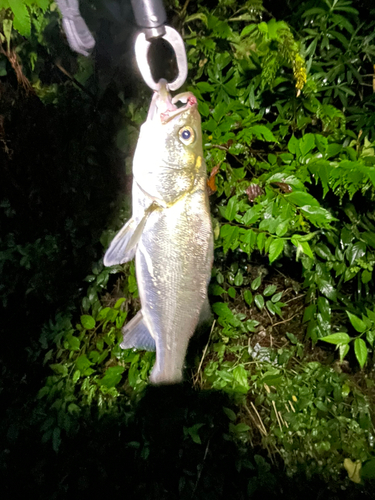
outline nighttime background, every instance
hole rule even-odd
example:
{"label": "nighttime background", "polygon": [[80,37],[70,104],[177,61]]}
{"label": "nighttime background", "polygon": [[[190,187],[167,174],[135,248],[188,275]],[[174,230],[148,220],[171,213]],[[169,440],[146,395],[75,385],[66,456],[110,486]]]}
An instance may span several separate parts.
{"label": "nighttime background", "polygon": [[[169,24],[183,34],[190,70],[185,87],[196,94],[201,115],[215,243],[215,257],[209,293],[214,323],[203,325],[190,342],[183,385],[154,387],[147,384],[155,353],[120,349],[121,328],[140,308],[133,263],[105,268],[101,260],[110,241],[130,215],[132,157],[152,94],[138,72],[132,49],[137,28],[128,0],[91,0],[81,3],[81,12],[97,43],[88,59],[70,51],[56,6],[51,0],[0,0],[0,298],[1,304],[0,462],[2,499],[25,494],[39,499],[91,498],[210,499],[281,498],[372,499],[375,475],[374,430],[375,373],[374,368],[375,321],[373,271],[375,263],[375,10],[371,1],[323,0],[274,2],[257,0],[165,1]],[[156,77],[174,75],[174,59],[169,47],[159,41],[149,53]]]}

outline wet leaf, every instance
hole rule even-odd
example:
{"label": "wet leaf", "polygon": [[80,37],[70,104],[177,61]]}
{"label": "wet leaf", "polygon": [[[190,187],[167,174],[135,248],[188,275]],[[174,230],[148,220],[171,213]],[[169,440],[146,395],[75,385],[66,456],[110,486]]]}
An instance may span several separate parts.
{"label": "wet leaf", "polygon": [[356,338],[354,342],[354,349],[356,357],[362,369],[365,364],[367,359],[368,352],[366,344],[364,340],[360,338]]}
{"label": "wet leaf", "polygon": [[319,340],[337,345],[342,344],[347,344],[349,343],[351,339],[349,335],[347,333],[343,332],[339,332],[320,338]]}
{"label": "wet leaf", "polygon": [[255,291],[256,290],[258,289],[261,283],[261,276],[259,276],[253,280],[251,284],[251,289]]}
{"label": "wet leaf", "polygon": [[103,378],[98,381],[98,384],[104,386],[108,388],[115,387],[120,381],[122,377],[123,372],[125,371],[125,367],[121,366],[115,366],[107,369]]}
{"label": "wet leaf", "polygon": [[268,285],[265,289],[263,293],[264,296],[268,296],[272,295],[276,291],[277,287],[276,285]]}
{"label": "wet leaf", "polygon": [[285,242],[285,240],[281,239],[275,239],[271,242],[269,250],[269,257],[270,263],[271,263],[279,257],[283,250]]}
{"label": "wet leaf", "polygon": [[95,328],[95,323],[96,325],[95,319],[90,315],[82,315],[80,319],[81,319],[81,323],[85,329],[89,330]]}
{"label": "wet leaf", "polygon": [[256,305],[259,309],[263,309],[264,305],[264,299],[262,295],[257,294],[254,298],[254,301]]}
{"label": "wet leaf", "polygon": [[355,315],[347,311],[347,314],[352,325],[355,329],[357,332],[362,333],[366,330],[366,324],[359,318]]}

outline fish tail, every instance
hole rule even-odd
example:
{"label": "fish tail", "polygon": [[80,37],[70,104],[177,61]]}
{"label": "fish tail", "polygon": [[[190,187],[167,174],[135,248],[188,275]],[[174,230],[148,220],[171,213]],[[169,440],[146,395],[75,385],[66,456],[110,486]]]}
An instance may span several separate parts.
{"label": "fish tail", "polygon": [[166,372],[166,371],[161,369],[155,364],[150,376],[150,382],[155,385],[159,385],[176,384],[183,382],[183,374],[182,369],[177,369],[172,372],[170,371]]}

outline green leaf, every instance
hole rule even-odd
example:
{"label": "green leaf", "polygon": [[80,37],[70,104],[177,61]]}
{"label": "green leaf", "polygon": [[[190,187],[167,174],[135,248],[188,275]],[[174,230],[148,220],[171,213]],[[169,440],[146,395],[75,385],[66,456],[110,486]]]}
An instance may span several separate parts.
{"label": "green leaf", "polygon": [[286,240],[280,239],[275,239],[271,242],[269,250],[269,259],[270,263],[277,259],[282,252],[284,247],[285,241]]}
{"label": "green leaf", "polygon": [[223,410],[224,412],[232,422],[236,421],[237,417],[236,413],[232,410],[229,408],[223,407]]}
{"label": "green leaf", "polygon": [[74,373],[72,379],[73,383],[76,383],[79,379],[81,375],[80,370],[76,369]]}
{"label": "green leaf", "polygon": [[373,347],[374,345],[375,336],[375,332],[371,330],[366,332],[366,339],[370,346]]}
{"label": "green leaf", "polygon": [[262,295],[257,294],[254,298],[254,301],[256,305],[259,309],[263,309],[264,305],[264,299]]}
{"label": "green leaf", "polygon": [[26,37],[30,36],[31,32],[31,24],[30,15],[28,10],[23,0],[11,0],[10,5],[11,9],[14,13],[13,26],[21,35]]}
{"label": "green leaf", "polygon": [[316,282],[318,286],[320,292],[324,295],[329,299],[333,301],[337,301],[337,292],[333,285],[330,282],[319,276],[316,276]]}
{"label": "green leaf", "polygon": [[198,12],[186,17],[184,21],[186,23],[192,22],[193,21],[198,20],[202,21],[207,27],[208,23],[207,16],[203,13]]}
{"label": "green leaf", "polygon": [[233,373],[234,380],[245,389],[246,393],[249,389],[248,380],[248,373],[246,369],[245,369],[243,365],[238,365],[238,366],[234,368]]}
{"label": "green leaf", "polygon": [[249,306],[252,304],[253,300],[253,296],[250,290],[245,290],[244,293],[244,299]]}
{"label": "green leaf", "polygon": [[249,332],[255,332],[256,327],[260,324],[259,323],[257,320],[246,320],[244,324]]}
{"label": "green leaf", "polygon": [[356,338],[354,344],[354,349],[356,357],[362,369],[365,364],[367,359],[368,352],[366,344],[364,340],[360,338]]}
{"label": "green leaf", "polygon": [[73,403],[70,403],[67,409],[69,414],[75,413],[79,414],[81,410],[79,406]]}
{"label": "green leaf", "polygon": [[201,92],[204,93],[210,92],[210,93],[214,91],[214,87],[208,83],[206,82],[198,82],[196,85]]}
{"label": "green leaf", "polygon": [[248,425],[244,423],[240,423],[235,426],[234,425],[233,431],[236,433],[241,433],[249,431],[250,429],[249,425]]}
{"label": "green leaf", "polygon": [[212,307],[213,311],[220,317],[227,318],[233,316],[232,312],[229,308],[227,303],[221,302],[217,302],[212,305]]}
{"label": "green leaf", "polygon": [[296,154],[296,148],[298,145],[298,140],[296,139],[294,135],[290,138],[290,139],[288,143],[288,149],[290,153],[295,154]]}
{"label": "green leaf", "polygon": [[229,296],[233,299],[236,297],[236,290],[232,287],[230,287],[227,292]]}
{"label": "green leaf", "polygon": [[304,323],[311,320],[313,318],[316,311],[316,305],[314,304],[310,304],[310,305],[306,307],[305,312],[304,310],[303,323]]}
{"label": "green leaf", "polygon": [[259,276],[253,280],[251,284],[251,289],[254,291],[258,289],[261,283],[261,276]]}
{"label": "green leaf", "polygon": [[354,327],[357,332],[362,333],[366,330],[366,324],[359,318],[353,314],[352,314],[348,311],[347,310],[347,314],[353,327]]}
{"label": "green leaf", "polygon": [[239,232],[240,228],[236,226],[232,226],[228,224],[226,224],[221,227],[220,234],[220,236],[224,239],[223,248],[225,254],[229,249],[236,249],[239,244]]}
{"label": "green leaf", "polygon": [[318,409],[324,412],[327,412],[328,410],[327,404],[326,406],[322,401],[317,401],[315,404]]}
{"label": "green leaf", "polygon": [[309,194],[305,192],[301,191],[294,191],[294,192],[284,195],[286,199],[291,202],[300,207],[302,207],[306,205],[315,206],[319,207],[319,202],[313,197]]}
{"label": "green leaf", "polygon": [[279,182],[290,185],[296,188],[297,189],[301,190],[305,187],[304,186],[300,180],[294,176],[292,175],[286,175],[282,172],[279,172],[272,175],[267,179],[267,183],[274,183]]}
{"label": "green leaf", "polygon": [[328,211],[321,207],[313,206],[306,205],[301,207],[301,209],[304,213],[305,217],[318,227],[321,225],[325,226],[331,221],[336,220]]}
{"label": "green leaf", "polygon": [[239,207],[238,198],[237,196],[233,196],[233,197],[229,199],[228,204],[225,210],[225,214],[224,215],[227,220],[232,221],[237,213]]}
{"label": "green leaf", "polygon": [[277,303],[281,298],[283,294],[283,292],[282,291],[274,295],[271,299],[271,300],[273,303]]}
{"label": "green leaf", "polygon": [[125,299],[127,298],[123,297],[119,299],[115,302],[114,309],[120,309],[120,306],[127,300]]}
{"label": "green leaf", "polygon": [[243,283],[243,276],[241,272],[239,270],[236,276],[235,275],[234,284],[237,286],[241,286]]}
{"label": "green leaf", "polygon": [[104,377],[100,380],[98,382],[99,385],[102,385],[108,388],[114,387],[121,381],[122,375],[125,370],[125,367],[121,366],[114,366],[116,367],[111,367],[106,370]]}
{"label": "green leaf", "polygon": [[305,135],[300,139],[298,144],[301,152],[304,157],[308,152],[310,152],[315,146],[315,138],[313,134],[309,133]]}
{"label": "green leaf", "polygon": [[374,248],[375,248],[375,233],[368,231],[361,233],[361,238],[365,240],[365,242]]}
{"label": "green leaf", "polygon": [[268,296],[273,295],[277,288],[277,286],[275,285],[268,285],[265,289],[263,293],[264,296]]}
{"label": "green leaf", "polygon": [[56,374],[61,375],[64,377],[68,374],[68,369],[66,365],[62,365],[62,364],[57,363],[55,364],[51,364],[50,367]]}
{"label": "green leaf", "polygon": [[298,343],[298,339],[297,338],[294,334],[288,332],[287,331],[286,336],[290,341],[292,344],[296,345]]}
{"label": "green leaf", "polygon": [[184,427],[184,431],[190,436],[194,443],[199,444],[201,444],[201,439],[198,433],[198,430],[205,424],[199,423],[188,428]]}
{"label": "green leaf", "polygon": [[305,17],[317,14],[323,14],[323,15],[327,14],[327,11],[323,9],[318,7],[314,7],[314,8],[309,9],[305,11],[302,15],[302,17]]}
{"label": "green leaf", "polygon": [[342,145],[338,144],[329,144],[327,147],[325,154],[325,155],[326,158],[330,158],[335,156],[342,151]]}
{"label": "green leaf", "polygon": [[319,297],[318,300],[318,304],[317,302],[319,312],[325,322],[330,323],[331,319],[331,310],[329,302],[325,297]]}
{"label": "green leaf", "polygon": [[255,125],[253,126],[248,128],[247,131],[253,134],[260,140],[264,140],[270,142],[278,142],[269,128],[264,125]]}
{"label": "green leaf", "polygon": [[276,227],[276,231],[275,232],[277,236],[281,237],[285,235],[288,230],[291,219],[289,218],[282,222]]}
{"label": "green leaf", "polygon": [[95,323],[96,325],[95,319],[90,315],[82,315],[80,319],[81,319],[81,323],[85,329],[89,330],[95,328]]}
{"label": "green leaf", "polygon": [[362,479],[375,479],[375,458],[371,458],[371,459],[366,461],[362,467],[361,469],[361,473],[360,475]]}
{"label": "green leaf", "polygon": [[346,252],[346,256],[351,266],[352,265],[353,265],[357,259],[362,258],[366,253],[366,247],[365,243],[361,242],[356,242],[356,243],[348,248]]}
{"label": "green leaf", "polygon": [[337,332],[339,333],[332,334],[325,337],[321,337],[319,340],[337,345],[343,344],[347,344],[349,343],[351,339],[349,335],[347,333],[343,332]]}
{"label": "green leaf", "polygon": [[253,207],[246,211],[243,217],[243,222],[245,225],[249,225],[254,223],[258,221],[260,217],[260,213],[263,209],[262,205],[258,204],[259,205],[254,205]]}
{"label": "green leaf", "polygon": [[88,359],[86,354],[83,354],[76,359],[76,368],[82,373],[83,373],[87,370],[86,369],[90,367],[93,363]]}
{"label": "green leaf", "polygon": [[319,244],[315,245],[314,250],[317,255],[323,259],[328,260],[334,260],[334,258],[331,252],[327,246],[322,243],[317,243]]}
{"label": "green leaf", "polygon": [[226,291],[219,285],[215,284],[210,286],[210,293],[217,296],[220,295]]}
{"label": "green leaf", "polygon": [[50,4],[50,0],[35,0],[37,5],[40,7],[43,12],[45,12]]}
{"label": "green leaf", "polygon": [[340,362],[342,362],[345,357],[349,351],[349,345],[347,344],[340,344],[338,345],[339,351]]}
{"label": "green leaf", "polygon": [[266,240],[266,235],[263,231],[262,233],[258,233],[257,240],[257,248],[261,253],[264,248],[264,247]]}
{"label": "green leaf", "polygon": [[271,313],[273,315],[277,314],[278,311],[277,310],[274,303],[271,303],[273,302],[269,300],[267,301],[266,302],[266,306],[267,308]]}

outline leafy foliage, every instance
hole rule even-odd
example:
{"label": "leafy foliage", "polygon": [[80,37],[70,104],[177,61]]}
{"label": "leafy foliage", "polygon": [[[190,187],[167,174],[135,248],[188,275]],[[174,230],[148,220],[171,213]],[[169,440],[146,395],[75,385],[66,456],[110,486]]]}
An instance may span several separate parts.
{"label": "leafy foliage", "polygon": [[[373,208],[375,177],[375,146],[372,128],[373,95],[366,83],[374,62],[373,23],[363,24],[357,11],[348,0],[292,2],[288,19],[274,19],[258,1],[241,2],[221,0],[212,8],[204,2],[168,2],[188,46],[189,72],[188,88],[197,96],[201,115],[205,155],[209,171],[215,243],[215,260],[209,292],[215,319],[207,344],[196,354],[186,373],[199,389],[214,389],[231,395],[233,406],[225,404],[225,440],[241,446],[255,445],[262,451],[251,460],[238,458],[238,469],[257,472],[245,483],[249,495],[275,483],[273,472],[263,454],[284,465],[288,475],[320,476],[342,488],[361,477],[357,464],[363,465],[363,479],[371,478],[374,432],[372,420],[374,337],[375,325],[373,271],[375,260],[375,216]],[[87,277],[79,305],[60,312],[43,327],[38,346],[29,347],[30,359],[43,358],[47,376],[38,392],[33,415],[45,443],[51,443],[55,452],[64,453],[64,444],[84,429],[86,421],[113,417],[126,420],[143,394],[155,354],[120,349],[121,327],[140,308],[133,264],[105,269],[100,259]],[[130,173],[131,152],[146,111],[143,96],[126,99],[123,88],[109,85],[104,69],[71,54],[65,60],[71,70],[62,86],[57,79],[48,82],[43,71],[56,50],[47,32],[58,24],[58,16],[48,2],[16,2],[11,6],[3,0],[1,15],[4,58],[0,64],[0,76],[9,78],[15,69],[9,61],[10,50],[16,46],[26,75],[45,106],[60,108],[73,85],[86,97],[85,109],[93,109],[107,97],[121,107],[126,124],[113,131],[113,144],[126,154],[126,173]],[[1,241],[0,271],[18,267],[33,273],[27,284],[29,289],[39,291],[45,261],[56,262],[61,237],[52,231],[32,240],[9,235]],[[206,454],[212,437],[207,420],[188,418],[182,426],[181,442]],[[139,451],[139,457],[148,460],[151,444],[141,438],[126,445]],[[9,222],[17,213],[11,199],[2,199],[3,218]],[[73,248],[80,248],[78,216],[68,228],[73,235]],[[105,249],[120,220],[100,238]],[[12,294],[8,285],[0,289],[4,305]],[[183,492],[192,479],[180,477],[179,490]],[[120,214],[121,224],[129,214],[124,208]]]}

